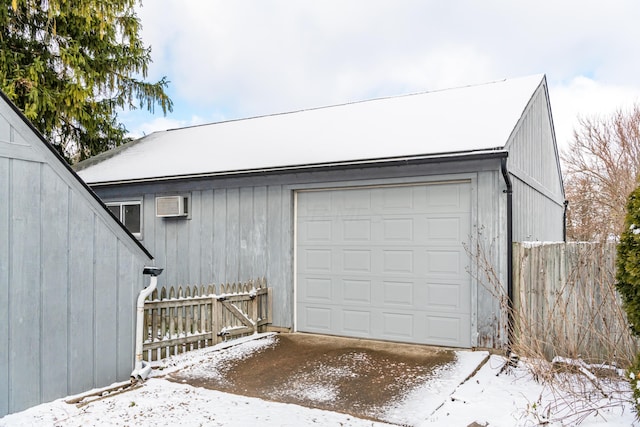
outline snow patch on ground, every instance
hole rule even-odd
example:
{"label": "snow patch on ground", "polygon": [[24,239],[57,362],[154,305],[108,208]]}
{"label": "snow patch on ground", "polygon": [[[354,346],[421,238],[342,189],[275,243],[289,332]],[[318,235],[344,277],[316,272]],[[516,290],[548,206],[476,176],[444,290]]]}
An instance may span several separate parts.
{"label": "snow patch on ground", "polygon": [[294,397],[309,400],[315,402],[329,402],[335,399],[339,396],[339,391],[335,384],[337,379],[358,377],[356,365],[369,363],[369,358],[366,354],[359,352],[354,352],[339,357],[341,366],[328,366],[316,361],[311,361],[304,371],[300,372],[290,379],[290,382],[283,389],[273,391],[275,396],[284,397]]}
{"label": "snow patch on ground", "polygon": [[481,351],[477,352],[457,351],[454,362],[437,368],[430,378],[421,386],[414,389],[400,401],[391,407],[385,409],[380,418],[388,422],[404,425],[414,425],[428,419],[443,403],[445,397],[451,395],[462,382],[471,375],[478,366],[489,356],[489,352]]}
{"label": "snow patch on ground", "polygon": [[0,426],[58,426],[62,427],[81,426],[125,426],[129,425],[152,426],[220,426],[243,427],[252,425],[269,426],[290,426],[311,425],[360,427],[369,426],[383,426],[384,424],[358,419],[351,416],[294,405],[271,402],[209,390],[171,382],[160,378],[152,378],[147,381],[142,388],[107,399],[94,402],[81,408],[66,404],[61,400],[38,406],[17,414],[10,415],[0,420]]}
{"label": "snow patch on ground", "polygon": [[[219,368],[225,361],[246,356],[275,344],[275,338],[267,335],[222,350],[213,347],[184,354],[167,359],[161,364],[166,369],[154,371],[154,375],[141,386],[130,391],[100,399],[80,407],[65,403],[64,398],[0,418],[0,426],[120,426],[143,425],[166,426],[237,426],[258,425],[266,427],[314,425],[356,427],[372,426],[379,427],[389,425],[356,418],[352,416],[295,405],[272,402],[171,382],[160,375],[190,366],[197,369],[199,363],[215,359]],[[494,427],[533,426],[542,424],[551,427],[576,424],[576,419],[561,418],[563,412],[557,412],[554,417],[548,418],[548,410],[579,410],[590,405],[600,405],[601,409],[580,420],[585,427],[604,426],[639,426],[631,407],[632,394],[626,382],[614,378],[605,392],[610,397],[604,398],[596,393],[592,394],[588,402],[571,402],[570,396],[563,395],[535,381],[524,360],[517,366],[502,372],[506,359],[496,355],[489,356],[486,352],[458,351],[454,362],[442,367],[432,374],[425,384],[406,395],[391,407],[384,409],[385,421],[411,426],[467,426],[473,423]],[[320,401],[331,397],[331,390],[320,382],[310,382],[306,391],[312,399]],[[354,358],[366,363],[366,357],[354,352]],[[332,372],[347,375],[349,364],[345,361],[346,369]],[[476,372],[472,372],[488,357],[488,361]]]}
{"label": "snow patch on ground", "polygon": [[241,360],[276,344],[276,333],[264,333],[241,338],[236,340],[221,343],[215,346],[204,348],[173,356],[162,360],[153,365],[154,369],[151,373],[151,377],[163,376],[184,369],[183,376],[189,378],[210,378],[222,381],[224,377],[225,362],[233,360]]}
{"label": "snow patch on ground", "polygon": [[[575,418],[562,418],[572,413],[556,413],[549,417],[549,408],[561,409],[553,405],[574,403],[568,395],[554,394],[551,389],[534,380],[525,362],[521,361],[517,366],[501,372],[505,362],[505,357],[492,355],[487,363],[471,378],[455,390],[439,409],[424,420],[412,425],[455,425],[466,426],[474,422],[492,427],[531,426],[543,425],[557,427],[567,425],[577,425],[579,420]],[[604,408],[582,421],[581,426],[638,426],[629,401],[625,404]],[[607,402],[596,400],[587,403],[593,407],[597,405],[606,406]],[[623,400],[631,397],[630,392],[617,397]],[[625,382],[616,381],[616,385],[624,387]]]}

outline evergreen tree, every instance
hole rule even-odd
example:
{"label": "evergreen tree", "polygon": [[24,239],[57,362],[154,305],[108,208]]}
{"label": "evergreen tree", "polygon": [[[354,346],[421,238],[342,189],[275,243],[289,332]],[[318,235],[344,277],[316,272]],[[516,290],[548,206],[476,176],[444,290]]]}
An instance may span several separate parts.
{"label": "evergreen tree", "polygon": [[[616,287],[622,298],[623,304],[632,333],[640,338],[640,186],[629,195],[624,230],[620,237],[620,241],[617,247],[616,272]],[[636,416],[640,417],[640,354],[637,354],[634,362],[628,371],[631,388],[633,392]]]}
{"label": "evergreen tree", "polygon": [[616,285],[618,290],[622,297],[623,303],[633,335],[640,336],[640,187],[637,187],[630,195],[628,199],[624,230],[621,235],[619,244],[617,248],[617,258]]}
{"label": "evergreen tree", "polygon": [[66,159],[81,160],[126,142],[126,128],[118,121],[117,112],[121,109],[145,108],[152,112],[157,104],[165,114],[172,109],[172,103],[165,92],[168,82],[165,77],[154,83],[145,82],[151,49],[144,46],[139,36],[141,26],[134,9],[135,0],[10,0],[0,7],[0,88],[23,112]]}

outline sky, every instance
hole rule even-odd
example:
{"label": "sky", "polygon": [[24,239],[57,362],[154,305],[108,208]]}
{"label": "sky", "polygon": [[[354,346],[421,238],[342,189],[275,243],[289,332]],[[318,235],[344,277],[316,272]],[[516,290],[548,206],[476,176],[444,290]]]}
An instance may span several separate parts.
{"label": "sky", "polygon": [[153,115],[143,110],[122,112],[120,118],[132,136],[137,137],[159,130],[304,109],[382,97],[429,91],[544,73],[548,81],[551,106],[559,149],[566,150],[580,118],[605,117],[640,102],[640,28],[640,3],[636,0],[610,0],[606,2],[591,0],[475,0],[288,0],[254,0],[232,1],[204,0],[146,0],[137,10],[142,23],[142,39],[153,51],[147,80],[156,81],[165,75],[170,82],[168,93],[174,102],[174,110],[165,117],[159,107]]}

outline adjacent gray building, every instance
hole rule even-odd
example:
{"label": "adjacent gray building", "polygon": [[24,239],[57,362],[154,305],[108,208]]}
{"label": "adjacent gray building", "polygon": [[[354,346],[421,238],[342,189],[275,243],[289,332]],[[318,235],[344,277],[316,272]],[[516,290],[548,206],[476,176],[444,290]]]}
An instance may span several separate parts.
{"label": "adjacent gray building", "polygon": [[128,379],[133,367],[134,355],[135,302],[138,293],[144,287],[142,269],[152,258],[148,252],[108,211],[97,196],[87,187],[8,99],[0,93],[0,349],[0,417],[40,403]]}
{"label": "adjacent gray building", "polygon": [[499,347],[505,344],[504,315],[491,291],[475,280],[480,267],[471,254],[479,245],[490,259],[505,290],[509,287],[510,240],[563,240],[564,193],[545,76],[540,75],[460,88],[381,99],[157,132],[79,164],[78,173],[166,268],[160,283],[173,285],[237,282],[265,275],[274,292],[274,326],[298,331],[458,347]]}

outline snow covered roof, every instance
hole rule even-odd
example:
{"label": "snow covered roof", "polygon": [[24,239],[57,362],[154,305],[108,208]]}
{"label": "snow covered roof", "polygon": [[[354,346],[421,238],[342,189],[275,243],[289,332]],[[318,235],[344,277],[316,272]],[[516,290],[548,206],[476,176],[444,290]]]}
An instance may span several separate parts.
{"label": "snow covered roof", "polygon": [[543,74],[471,86],[357,102],[333,106],[156,132],[123,146],[97,156],[77,165],[78,174],[89,184],[131,181],[144,181],[160,178],[194,176],[292,168],[301,166],[367,162],[403,158],[452,155],[503,149],[531,97],[544,79]]}

